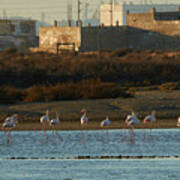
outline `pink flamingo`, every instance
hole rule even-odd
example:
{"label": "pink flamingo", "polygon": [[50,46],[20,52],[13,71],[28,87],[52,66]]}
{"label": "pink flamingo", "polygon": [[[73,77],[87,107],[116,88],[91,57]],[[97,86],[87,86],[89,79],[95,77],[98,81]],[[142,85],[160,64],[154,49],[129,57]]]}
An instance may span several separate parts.
{"label": "pink flamingo", "polygon": [[178,118],[177,127],[180,127],[180,117]]}
{"label": "pink flamingo", "polygon": [[[87,111],[84,107],[80,112],[83,114],[80,119],[80,122],[82,126],[87,127],[88,119],[87,115]],[[83,135],[82,134],[82,136],[83,136]]]}
{"label": "pink flamingo", "polygon": [[[129,127],[130,141],[133,142],[134,142],[134,125],[135,127],[138,123],[139,125],[140,120],[137,118],[135,113],[133,111],[132,114],[127,116],[126,120],[125,121],[125,122],[127,126],[128,127]],[[126,132],[125,135],[126,137]]]}
{"label": "pink flamingo", "polygon": [[40,123],[42,124],[43,136],[47,138],[46,131],[46,126],[49,122],[50,121],[49,116],[49,110],[47,110],[45,115],[41,116],[40,119]]}
{"label": "pink flamingo", "polygon": [[[150,129],[150,136],[152,139],[152,123],[156,121],[155,112],[156,111],[152,111],[152,114],[145,117],[144,120],[144,125],[148,124]],[[144,140],[146,137],[146,130],[144,130]]]}
{"label": "pink flamingo", "polygon": [[81,117],[80,121],[81,125],[87,125],[88,122],[87,111],[84,107],[81,111],[81,113],[83,113],[83,115]]}
{"label": "pink flamingo", "polygon": [[[52,137],[54,140],[55,131],[55,127],[59,125],[60,123],[59,117],[59,113],[56,113],[56,118],[54,118],[51,120],[50,120],[49,124],[52,128]],[[58,137],[61,141],[63,140],[61,136],[59,134]],[[56,133],[56,135],[57,135],[57,134]]]}
{"label": "pink flamingo", "polygon": [[[100,127],[104,128],[103,127],[106,127],[106,135],[107,135],[107,137],[109,137],[109,135],[108,135],[108,130],[107,127],[111,124],[111,122],[108,117],[106,117],[107,118],[100,123]],[[103,136],[102,137],[103,137]],[[103,138],[102,139],[103,139]]]}
{"label": "pink flamingo", "polygon": [[11,116],[7,117],[2,125],[2,129],[5,129],[6,130],[8,134],[8,138],[7,143],[8,144],[12,141],[12,137],[11,132],[10,134],[11,129],[15,128],[18,121],[18,114],[14,114]]}

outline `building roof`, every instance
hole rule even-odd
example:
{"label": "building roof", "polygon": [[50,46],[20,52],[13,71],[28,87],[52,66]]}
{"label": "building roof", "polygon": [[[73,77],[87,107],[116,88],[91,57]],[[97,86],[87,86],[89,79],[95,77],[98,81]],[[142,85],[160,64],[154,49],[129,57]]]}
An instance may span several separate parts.
{"label": "building roof", "polygon": [[178,11],[176,12],[155,12],[154,15],[154,19],[157,20],[180,20],[180,12]]}

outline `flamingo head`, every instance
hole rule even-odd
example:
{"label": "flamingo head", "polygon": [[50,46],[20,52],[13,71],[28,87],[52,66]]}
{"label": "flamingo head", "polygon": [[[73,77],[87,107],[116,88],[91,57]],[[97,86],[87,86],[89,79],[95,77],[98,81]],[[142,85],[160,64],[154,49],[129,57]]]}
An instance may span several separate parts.
{"label": "flamingo head", "polygon": [[59,118],[59,114],[60,116],[59,112],[56,112],[56,117]]}
{"label": "flamingo head", "polygon": [[79,112],[84,113],[86,113],[88,111],[84,108]]}
{"label": "flamingo head", "polygon": [[15,123],[18,123],[19,117],[20,116],[16,113],[12,115],[13,118]]}
{"label": "flamingo head", "polygon": [[49,114],[49,110],[47,109],[45,114],[48,116]]}
{"label": "flamingo head", "polygon": [[152,115],[155,115],[155,110],[153,110],[152,113]]}

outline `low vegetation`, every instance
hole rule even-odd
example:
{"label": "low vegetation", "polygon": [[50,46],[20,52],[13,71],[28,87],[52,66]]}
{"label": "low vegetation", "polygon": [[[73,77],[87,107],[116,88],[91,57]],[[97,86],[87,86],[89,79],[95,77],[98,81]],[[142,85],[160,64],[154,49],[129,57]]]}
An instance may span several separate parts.
{"label": "low vegetation", "polygon": [[180,53],[153,51],[148,50],[144,51],[134,51],[131,49],[124,49],[113,51],[102,51],[100,54],[96,53],[84,53],[77,55],[68,54],[57,56],[53,54],[41,53],[20,52],[12,48],[0,53],[0,103],[32,102],[40,102],[64,100],[81,99],[111,98],[122,97],[133,97],[135,91],[142,87],[146,90],[154,89],[165,90],[173,90],[180,89]]}

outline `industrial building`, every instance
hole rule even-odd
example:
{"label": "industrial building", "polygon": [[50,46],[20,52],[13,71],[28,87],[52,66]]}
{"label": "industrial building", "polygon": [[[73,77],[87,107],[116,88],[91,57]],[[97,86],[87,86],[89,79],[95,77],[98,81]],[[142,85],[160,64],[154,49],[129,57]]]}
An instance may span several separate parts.
{"label": "industrial building", "polygon": [[157,32],[168,36],[177,36],[177,39],[180,35],[180,8],[179,6],[178,11],[170,12],[156,12],[158,11],[154,8],[152,8],[150,12],[142,13],[131,13],[128,11],[127,10],[126,17],[126,21],[127,25],[131,27],[138,28],[146,30],[149,30],[153,32]]}
{"label": "industrial building", "polygon": [[166,12],[177,11],[179,6],[178,4],[149,4],[134,4],[134,3],[130,1],[129,3],[125,2],[118,3],[102,4],[100,6],[100,24],[102,24],[105,26],[114,26],[118,23],[120,25],[127,25],[126,20],[126,12],[128,11],[131,13],[143,13],[148,12],[152,9],[150,8],[157,8],[155,9],[159,12]]}
{"label": "industrial building", "polygon": [[4,50],[8,48],[12,48],[14,47],[23,50],[23,49],[27,49],[30,47],[34,47],[38,45],[37,41],[36,32],[36,21],[32,20],[13,20],[7,19],[9,20],[3,19],[1,19],[0,22],[0,51]]}
{"label": "industrial building", "polygon": [[126,12],[127,24],[126,26],[119,26],[117,23],[116,26],[90,26],[85,27],[80,23],[75,27],[71,27],[69,22],[66,27],[58,27],[56,23],[54,27],[40,27],[40,49],[46,51],[52,51],[57,52],[60,46],[65,49],[67,49],[70,47],[77,51],[88,51],[109,50],[113,50],[122,48],[145,49],[158,49],[165,50],[180,49],[180,11],[168,12],[158,12],[155,8],[151,8],[149,12],[145,13],[131,13],[128,11]]}

